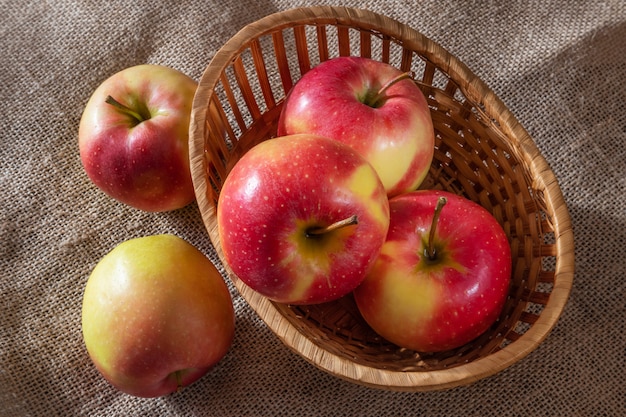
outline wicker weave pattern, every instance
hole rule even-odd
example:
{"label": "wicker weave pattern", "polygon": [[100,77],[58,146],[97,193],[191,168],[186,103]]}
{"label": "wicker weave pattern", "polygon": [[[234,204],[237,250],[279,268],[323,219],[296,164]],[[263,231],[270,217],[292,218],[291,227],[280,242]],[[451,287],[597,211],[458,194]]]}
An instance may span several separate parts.
{"label": "wicker weave pattern", "polygon": [[222,182],[241,155],[257,143],[275,135],[278,116],[286,94],[301,75],[321,61],[340,55],[360,55],[386,62],[412,73],[428,99],[436,133],[435,156],[429,175],[422,187],[445,189],[472,199],[491,211],[509,236],[513,258],[513,274],[509,297],[499,321],[487,332],[472,343],[448,352],[426,355],[396,347],[377,336],[362,320],[351,297],[327,304],[310,306],[290,306],[273,303],[250,290],[225,266],[236,287],[251,306],[286,345],[315,365],[339,377],[372,387],[410,391],[440,389],[466,384],[504,369],[527,355],[547,336],[564,308],[573,282],[573,237],[569,215],[555,177],[529,136],[503,104],[468,68],[442,48],[419,33],[391,19],[362,10],[324,7],[297,9],[269,16],[244,28],[218,52],[203,75],[194,103],[191,128],[192,171],[199,206],[211,240],[223,260],[216,223],[215,208]]}

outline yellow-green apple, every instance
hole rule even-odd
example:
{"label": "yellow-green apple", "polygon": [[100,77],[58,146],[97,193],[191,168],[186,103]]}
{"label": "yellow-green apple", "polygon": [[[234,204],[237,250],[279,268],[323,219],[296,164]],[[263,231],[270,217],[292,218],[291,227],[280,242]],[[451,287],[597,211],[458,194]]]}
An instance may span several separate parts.
{"label": "yellow-green apple", "polygon": [[365,280],[353,293],[359,310],[366,321],[378,334],[399,346],[423,352],[436,352],[455,348],[471,341],[487,330],[499,316],[507,296],[512,265],[509,242],[501,226],[486,209],[466,198],[444,191],[422,190],[395,197],[390,200],[390,225],[387,239],[375,264]]}
{"label": "yellow-green apple", "polygon": [[99,372],[115,387],[123,392],[140,397],[154,397],[167,395],[193,383],[205,374],[226,355],[232,343],[234,332],[234,310],[229,290],[219,272],[209,259],[194,246],[177,236],[165,234],[131,239],[120,244],[102,258],[92,271],[85,288],[82,307],[82,331],[88,353]]}
{"label": "yellow-green apple", "polygon": [[378,173],[389,197],[416,189],[424,179],[431,164],[434,152],[434,130],[429,108],[424,95],[407,73],[403,73],[392,65],[366,58],[356,57],[339,57],[321,63],[302,76],[288,94],[279,118],[278,135],[312,133],[329,137],[350,145],[369,161]]}
{"label": "yellow-green apple", "polygon": [[139,65],[127,68],[109,77],[96,88],[83,110],[78,133],[80,157],[87,174],[94,184],[112,198],[138,209],[153,212],[160,212],[178,209],[192,202],[195,198],[189,163],[188,135],[192,102],[198,84],[188,76],[172,68],[159,65]]}
{"label": "yellow-green apple", "polygon": [[293,304],[314,304],[333,300],[348,294],[362,281],[382,247],[389,224],[389,204],[384,188],[373,167],[349,146],[321,136],[302,134],[274,138],[260,143],[247,152],[235,165],[227,177],[220,192],[217,209],[218,227],[221,245],[227,263],[235,274],[252,289],[274,301]]}

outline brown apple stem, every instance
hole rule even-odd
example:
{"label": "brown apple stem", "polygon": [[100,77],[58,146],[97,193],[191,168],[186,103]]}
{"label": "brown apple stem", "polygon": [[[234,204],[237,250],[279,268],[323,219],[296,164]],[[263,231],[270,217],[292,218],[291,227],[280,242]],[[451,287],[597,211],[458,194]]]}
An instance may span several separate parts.
{"label": "brown apple stem", "polygon": [[183,387],[182,382],[182,372],[181,370],[177,370],[176,372],[175,370],[175,375],[177,383],[177,387],[176,391],[179,392],[181,391]]}
{"label": "brown apple stem", "polygon": [[436,228],[443,206],[447,203],[447,199],[444,197],[439,197],[435,209],[434,214],[431,225],[428,238],[427,256],[430,260],[434,260],[436,257],[436,250],[434,246],[434,240]]}
{"label": "brown apple stem", "polygon": [[325,227],[319,227],[311,228],[306,231],[306,237],[313,237],[318,236],[349,226],[358,224],[358,219],[356,215],[353,215],[349,217],[331,224]]}
{"label": "brown apple stem", "polygon": [[105,100],[106,103],[112,105],[128,115],[136,119],[139,123],[147,119],[140,113],[133,110],[127,106],[121,103],[112,97],[113,96],[108,95]]}
{"label": "brown apple stem", "polygon": [[379,100],[381,100],[387,90],[398,82],[408,78],[412,79],[412,74],[409,72],[405,72],[393,78],[383,85],[376,94],[373,98],[370,103],[371,103],[372,107],[376,107]]}

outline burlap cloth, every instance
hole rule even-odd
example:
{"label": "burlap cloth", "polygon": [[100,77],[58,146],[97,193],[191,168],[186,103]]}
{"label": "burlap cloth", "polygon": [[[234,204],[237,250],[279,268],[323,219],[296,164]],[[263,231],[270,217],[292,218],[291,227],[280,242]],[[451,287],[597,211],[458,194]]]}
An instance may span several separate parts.
{"label": "burlap cloth", "polygon": [[446,47],[492,87],[532,135],[559,180],[573,220],[576,243],[576,275],[571,298],[557,326],[536,351],[505,371],[466,387],[431,393],[399,393],[363,388],[320,371],[284,347],[232,289],[237,317],[236,339],[227,357],[208,375],[181,393],[158,399],[138,399],[117,392],[100,377],[87,356],[81,337],[80,310],[84,284],[97,261],[117,244],[129,238],[165,232],[181,236],[215,259],[196,205],[165,214],[142,213],[111,200],[93,186],[84,173],[78,156],[77,129],[84,104],[98,84],[109,75],[134,64],[151,63],[173,66],[198,80],[215,51],[244,25],[273,12],[314,3],[305,1],[200,1],[170,2],[163,0],[125,2],[1,0],[0,5],[0,287],[0,416],[206,416],[237,415],[282,416],[329,415],[376,416],[626,416],[625,257],[626,227],[626,5],[622,0],[509,2],[503,1],[338,1],[334,4],[368,8],[404,22]]}

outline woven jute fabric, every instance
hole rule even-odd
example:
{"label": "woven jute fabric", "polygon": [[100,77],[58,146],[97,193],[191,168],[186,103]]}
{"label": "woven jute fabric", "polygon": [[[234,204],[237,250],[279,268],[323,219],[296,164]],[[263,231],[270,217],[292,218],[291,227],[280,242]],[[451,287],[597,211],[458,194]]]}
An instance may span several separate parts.
{"label": "woven jute fabric", "polygon": [[[162,1],[115,2],[3,0],[0,4],[0,416],[481,416],[626,416],[626,337],[623,330],[626,311],[626,151],[626,4],[622,1],[422,1],[418,2],[379,0],[322,2],[294,1]],[[180,392],[156,400],[135,398],[115,390],[96,371],[83,344],[80,320],[82,295],[89,274],[100,259],[116,245],[131,238],[162,233],[176,234],[196,246],[221,268],[196,204],[168,213],[145,213],[123,205],[102,194],[87,178],[78,156],[77,133],[81,113],[91,93],[105,78],[129,66],[144,63],[167,65],[199,79],[215,52],[242,27],[273,12],[316,4],[329,4],[363,8],[394,18],[441,44],[490,86],[529,132],[558,179],[574,225],[576,272],[570,299],[556,327],[535,351],[502,372],[467,386],[436,392],[402,393],[363,387],[320,371],[283,345],[230,285],[236,312],[236,336],[230,352],[209,374]]]}

